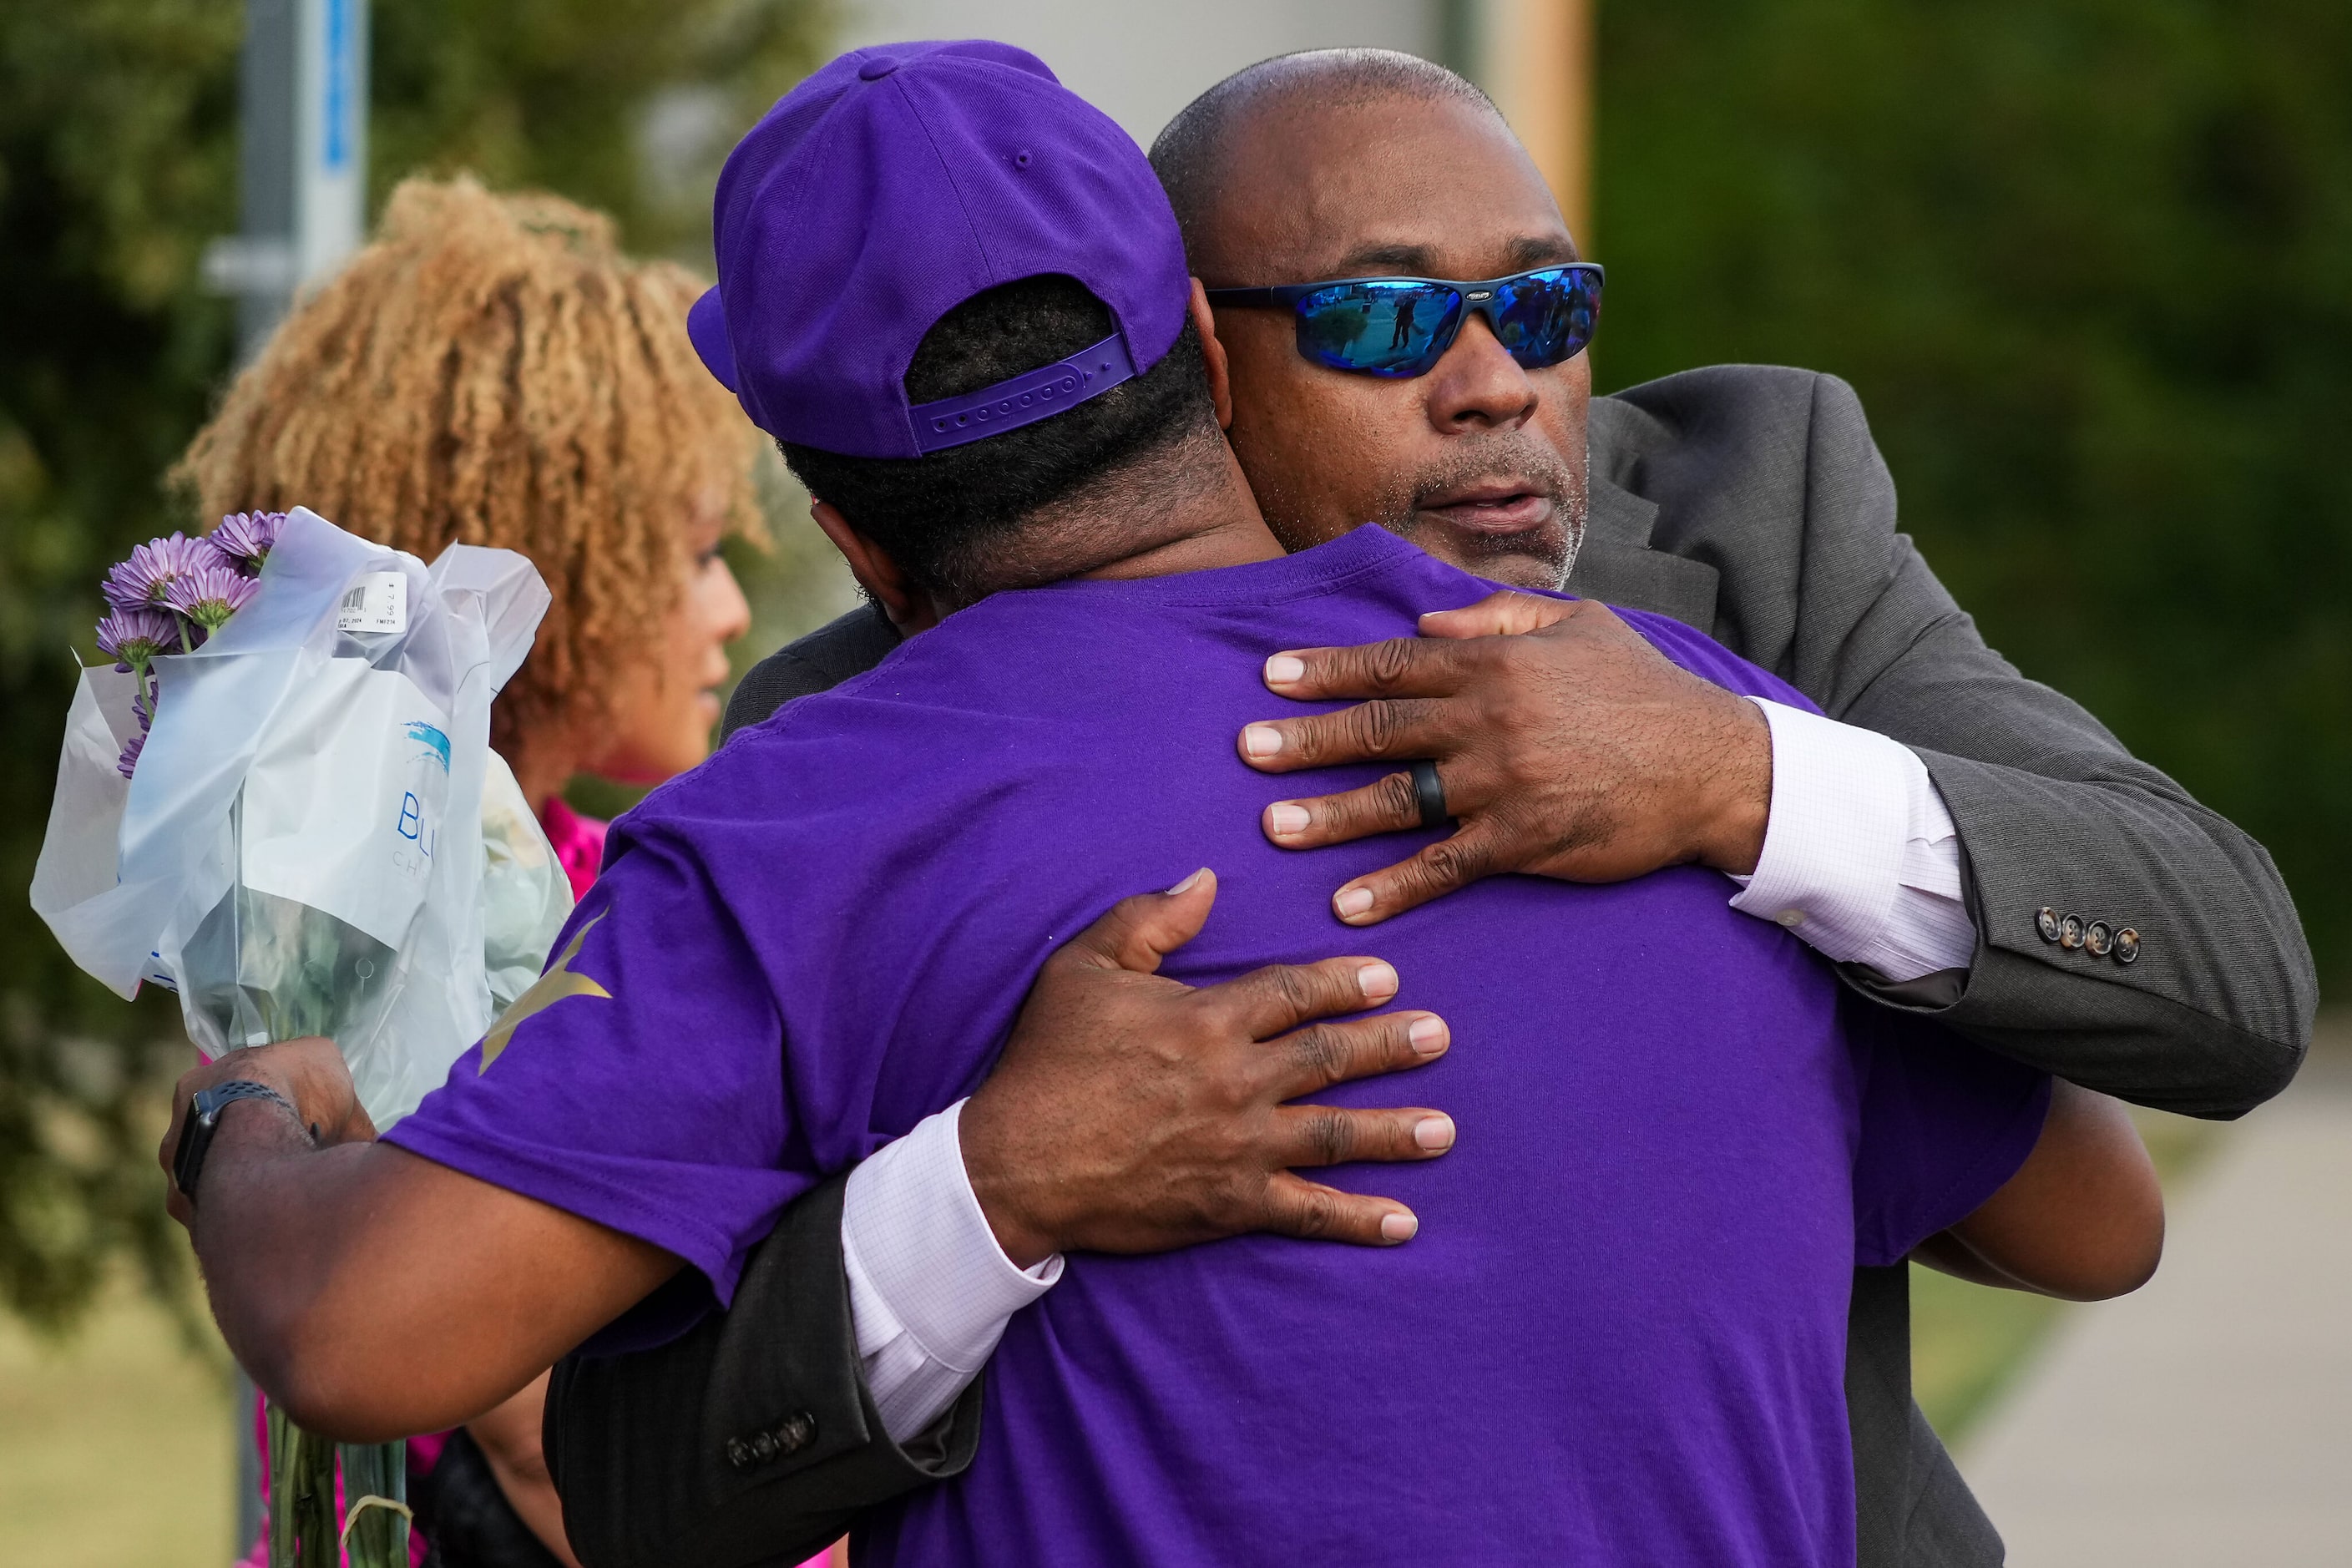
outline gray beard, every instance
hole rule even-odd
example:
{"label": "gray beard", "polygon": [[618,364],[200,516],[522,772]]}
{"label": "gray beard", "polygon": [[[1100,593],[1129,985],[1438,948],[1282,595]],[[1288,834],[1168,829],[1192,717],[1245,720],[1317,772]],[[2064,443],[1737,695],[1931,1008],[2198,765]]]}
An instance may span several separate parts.
{"label": "gray beard", "polygon": [[[1426,500],[1483,479],[1507,473],[1520,476],[1532,489],[1551,499],[1564,540],[1564,550],[1557,563],[1557,586],[1564,585],[1582,543],[1589,506],[1588,465],[1569,464],[1548,444],[1519,431],[1486,438],[1452,455],[1447,460],[1410,477],[1381,498],[1380,509],[1370,518],[1411,542],[1423,527],[1419,512]],[[1508,539],[1495,539],[1489,552],[1497,557],[1525,553]]]}

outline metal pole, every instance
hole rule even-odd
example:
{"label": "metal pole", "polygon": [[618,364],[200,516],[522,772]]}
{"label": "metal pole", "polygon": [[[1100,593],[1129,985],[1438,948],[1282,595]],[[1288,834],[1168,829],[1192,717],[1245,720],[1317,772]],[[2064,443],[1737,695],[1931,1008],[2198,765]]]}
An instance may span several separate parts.
{"label": "metal pole", "polygon": [[[213,290],[236,297],[240,363],[253,358],[301,290],[324,281],[360,244],[365,224],[369,10],[367,0],[247,0],[239,69],[239,233],[212,242],[202,259],[203,275]],[[257,1391],[239,1368],[232,1399],[236,1458],[236,1555],[243,1556],[260,1534],[262,1469],[257,1437]]]}
{"label": "metal pole", "polygon": [[203,259],[205,278],[213,289],[237,297],[240,357],[251,358],[301,290],[323,281],[361,242],[365,219],[368,0],[247,0],[246,34],[240,62],[240,232],[212,243]]}
{"label": "metal pole", "polygon": [[205,257],[205,276],[215,288],[237,295],[240,358],[250,358],[283,312],[292,281],[291,250],[294,229],[294,157],[295,0],[247,0],[246,32],[240,61],[239,175],[240,233],[235,240],[217,242]]}
{"label": "metal pole", "polygon": [[259,1394],[251,1380],[239,1366],[235,1373],[232,1409],[236,1426],[236,1535],[230,1561],[240,1560],[260,1537],[263,1472],[256,1429]]}

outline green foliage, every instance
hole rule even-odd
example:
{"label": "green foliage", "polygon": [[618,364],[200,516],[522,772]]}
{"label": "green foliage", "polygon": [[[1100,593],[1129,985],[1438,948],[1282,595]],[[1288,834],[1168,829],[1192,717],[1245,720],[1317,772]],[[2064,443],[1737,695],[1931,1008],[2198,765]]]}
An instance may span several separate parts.
{"label": "green foliage", "polygon": [[[0,7],[0,699],[13,738],[0,756],[0,885],[18,891],[0,903],[0,1302],[48,1327],[70,1322],[115,1258],[134,1258],[169,1300],[185,1300],[184,1253],[173,1245],[152,1157],[164,1087],[191,1059],[168,996],[124,1004],[74,970],[26,905],[79,649],[90,658],[100,573],[138,540],[196,521],[172,510],[159,479],[202,421],[232,355],[231,307],[202,292],[196,266],[205,242],[236,227],[236,72],[244,12],[233,0],[79,0]],[[824,0],[373,0],[372,170],[377,198],[411,168],[474,168],[495,185],[539,184],[614,211],[639,248],[702,248],[713,159],[743,122],[815,61]],[[661,179],[647,179],[637,150],[649,113],[666,102],[712,135],[671,142]]]}
{"label": "green foliage", "polygon": [[1613,387],[1704,363],[1762,360],[1833,371],[1857,385],[1900,487],[1906,527],[1991,640],[2025,670],[2083,700],[2133,747],[2265,842],[2294,889],[2326,976],[2352,964],[2352,819],[2332,784],[2352,763],[2352,607],[2347,602],[2352,469],[2338,455],[2352,387],[2352,10],[2333,0],[1643,0],[1602,8],[1596,255],[1613,265],[1597,366]]}
{"label": "green foliage", "polygon": [[[634,247],[650,251],[680,246],[707,254],[710,183],[736,134],[822,58],[816,50],[831,19],[826,0],[373,0],[370,180],[378,201],[407,173],[472,171],[495,188],[530,186],[555,191],[616,216]],[[661,107],[653,169],[639,154],[658,95]]]}
{"label": "green foliage", "polygon": [[41,1325],[64,1323],[89,1299],[108,1258],[129,1252],[174,1302],[186,1298],[153,1163],[157,1093],[188,1058],[168,997],[127,1005],[74,970],[26,904],[75,668],[70,648],[89,646],[100,571],[132,540],[166,528],[155,481],[200,419],[230,344],[226,306],[200,295],[193,277],[203,242],[234,222],[234,84],[239,8],[215,0],[99,0],[87,5],[7,7],[0,22],[0,697],[15,737],[0,754],[0,884],[16,891],[0,908],[0,1299]]}

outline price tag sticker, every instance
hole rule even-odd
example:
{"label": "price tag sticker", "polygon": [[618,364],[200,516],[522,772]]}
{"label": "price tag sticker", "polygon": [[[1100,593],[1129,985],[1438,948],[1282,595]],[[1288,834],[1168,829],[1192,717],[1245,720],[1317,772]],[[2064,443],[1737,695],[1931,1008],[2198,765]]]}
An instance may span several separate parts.
{"label": "price tag sticker", "polygon": [[347,589],[338,607],[336,624],[338,631],[367,633],[404,633],[407,627],[406,579],[400,573],[375,573],[359,576]]}

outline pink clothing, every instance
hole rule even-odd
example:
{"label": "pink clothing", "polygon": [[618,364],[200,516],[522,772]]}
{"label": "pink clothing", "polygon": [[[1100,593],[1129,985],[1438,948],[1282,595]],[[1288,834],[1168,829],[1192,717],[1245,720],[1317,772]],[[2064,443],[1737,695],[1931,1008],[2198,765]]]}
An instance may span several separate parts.
{"label": "pink clothing", "polygon": [[551,797],[540,814],[540,822],[570,880],[575,900],[583,898],[597,878],[605,842],[607,823],[578,814],[560,795]]}

